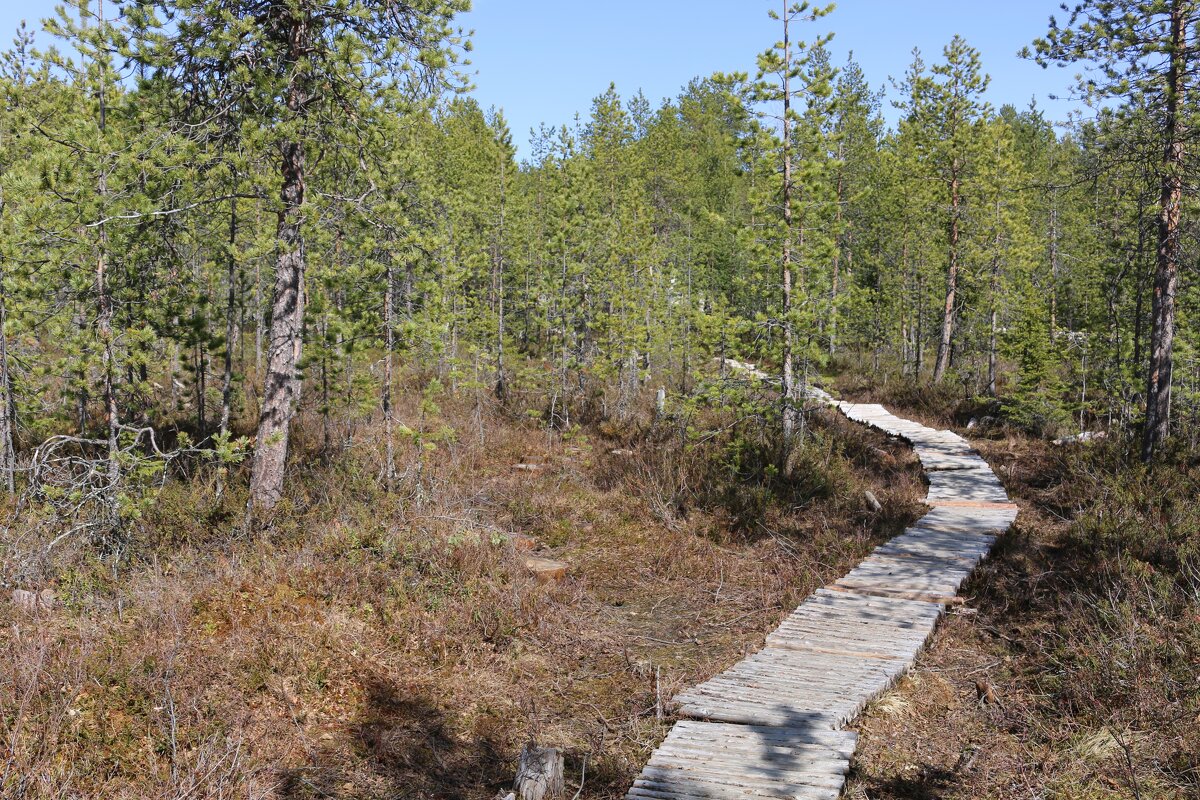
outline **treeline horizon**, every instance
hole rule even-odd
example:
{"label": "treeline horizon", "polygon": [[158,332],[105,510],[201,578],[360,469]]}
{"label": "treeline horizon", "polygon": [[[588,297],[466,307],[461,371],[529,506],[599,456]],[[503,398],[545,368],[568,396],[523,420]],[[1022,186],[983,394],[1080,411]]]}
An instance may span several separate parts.
{"label": "treeline horizon", "polygon": [[[1119,19],[1102,29],[1103,8],[1038,42],[1029,56],[1050,63],[1103,58],[1096,43],[1108,43],[1107,83],[1088,89],[1111,104],[1058,130],[1038,109],[986,104],[987,75],[976,50],[958,36],[929,62],[919,53],[895,85],[899,122],[889,129],[881,113],[882,96],[855,62],[833,63],[822,34],[837,27],[829,8],[786,5],[777,17],[784,37],[759,58],[759,74],[698,77],[661,106],[609,89],[595,98],[586,120],[533,131],[529,157],[519,164],[505,117],[468,97],[459,64],[468,44],[453,22],[467,2],[258,3],[247,0],[134,0],[63,10],[44,32],[62,47],[39,51],[24,31],[3,55],[0,163],[0,471],[8,489],[66,532],[109,534],[128,524],[166,476],[211,469],[265,515],[283,498],[295,417],[312,423],[309,454],[359,453],[388,492],[419,479],[421,459],[467,435],[438,421],[437,398],[448,394],[564,433],[583,422],[639,420],[659,399],[658,419],[702,438],[704,409],[737,409],[738,423],[783,433],[782,472],[805,431],[805,391],[827,370],[862,370],[983,399],[996,417],[1042,435],[1105,429],[1150,461],[1169,444],[1194,449],[1200,379],[1194,306],[1195,223],[1185,133],[1194,102],[1166,67],[1120,74]],[[1192,58],[1193,5],[1168,2],[1151,31],[1185,31],[1179,57]],[[775,393],[728,373],[726,359],[746,360],[781,377]],[[415,417],[397,413],[398,393],[420,394]],[[1157,52],[1142,31],[1141,60]]]}

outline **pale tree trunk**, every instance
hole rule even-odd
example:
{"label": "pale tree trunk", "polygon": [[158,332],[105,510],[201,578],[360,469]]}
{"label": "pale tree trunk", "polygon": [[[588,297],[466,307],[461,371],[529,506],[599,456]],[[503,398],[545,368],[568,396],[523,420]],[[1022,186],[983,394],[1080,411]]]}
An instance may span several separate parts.
{"label": "pale tree trunk", "polygon": [[331,401],[329,381],[329,360],[327,352],[328,334],[328,317],[323,317],[317,325],[317,334],[323,344],[320,365],[322,437],[322,461],[327,464],[332,449],[331,408]]}
{"label": "pale tree trunk", "polygon": [[1147,388],[1147,410],[1142,449],[1142,460],[1150,463],[1168,435],[1172,377],[1172,358],[1178,266],[1180,255],[1180,230],[1183,184],[1184,138],[1186,134],[1179,113],[1185,90],[1185,50],[1188,33],[1182,0],[1173,0],[1171,7],[1171,62],[1168,69],[1162,181],[1158,227],[1157,261],[1152,298],[1152,321]]}
{"label": "pale tree trunk", "polygon": [[236,245],[237,229],[237,213],[236,198],[231,198],[228,241],[229,252],[227,258],[226,336],[223,371],[221,411],[219,432],[223,435],[229,433],[232,407],[233,377],[233,355],[235,344],[235,337],[239,334],[235,313],[237,298],[237,263],[234,250]]}
{"label": "pale tree trunk", "polygon": [[504,260],[503,254],[506,210],[506,173],[505,154],[501,151],[499,167],[499,186],[500,190],[499,223],[493,261],[494,276],[493,283],[496,301],[497,331],[495,347],[494,395],[502,402],[507,399],[507,381],[504,364],[505,308]]}
{"label": "pale tree trunk", "polygon": [[[836,238],[832,261],[832,270],[830,292],[829,331],[829,347],[828,352],[831,357],[836,354],[837,344],[838,311],[837,304],[839,295],[840,269],[840,259],[844,240],[841,229],[843,222],[843,214],[844,176],[843,171],[839,170],[836,188],[836,201],[835,222]],[[837,158],[840,162],[843,156],[843,146],[839,142]]]}
{"label": "pale tree trunk", "polygon": [[924,362],[926,340],[925,289],[924,276],[919,272],[926,266],[922,263],[913,266],[917,273],[915,282],[917,297],[917,322],[915,331],[914,366],[914,377],[919,379]]}
{"label": "pale tree trunk", "polygon": [[394,414],[392,400],[393,366],[393,356],[395,345],[394,302],[393,290],[394,278],[394,268],[390,253],[386,258],[384,302],[385,350],[384,369],[384,377],[381,395],[381,402],[385,432],[385,456],[384,475],[385,489],[389,492],[394,491],[396,478],[394,432]]}
{"label": "pale tree trunk", "polygon": [[679,388],[680,393],[686,394],[688,390],[688,377],[690,368],[692,335],[692,321],[694,298],[693,280],[692,247],[691,233],[689,230],[689,247],[687,267],[687,305],[684,320],[683,349]]}
{"label": "pale tree trunk", "polygon": [[[0,266],[0,471],[4,472],[5,489],[11,495],[15,495],[15,473],[16,465],[15,442],[15,401],[11,376],[9,348],[6,329],[8,306],[8,296],[4,280],[5,271]],[[0,216],[4,209],[2,189],[0,189]]]}
{"label": "pale tree trunk", "polygon": [[261,378],[264,369],[263,324],[264,319],[261,265],[262,258],[255,258],[254,278],[255,282],[254,293],[254,316],[255,340],[254,338],[255,380]]}
{"label": "pale tree trunk", "polygon": [[999,254],[1001,239],[1000,227],[1001,217],[1001,206],[999,200],[996,205],[996,229],[994,237],[989,291],[990,295],[990,325],[989,336],[987,392],[990,397],[997,397],[997,344],[1000,258]]}
{"label": "pale tree trunk", "polygon": [[782,465],[785,476],[790,473],[793,449],[798,429],[799,410],[796,405],[796,384],[794,358],[794,334],[792,320],[792,232],[793,228],[791,140],[790,51],[789,15],[786,1],[783,6],[783,46],[784,54],[782,144],[783,160],[783,194],[784,238],[782,256],[782,309],[784,338],[782,360],[782,428],[783,440]]}
{"label": "pale tree trunk", "polygon": [[[4,280],[5,270],[0,265],[0,469],[3,473],[5,488],[9,495],[15,495],[15,473],[16,465],[15,442],[15,401],[11,377],[9,349],[6,330],[6,324],[8,309],[8,297]],[[0,217],[5,209],[3,190],[0,187]]]}
{"label": "pale tree trunk", "polygon": [[4,284],[4,275],[0,270],[0,469],[3,473],[6,491],[11,495],[15,495],[15,476],[16,462],[14,429],[15,423],[13,411],[15,407],[9,360],[9,349],[6,331],[7,309],[7,294]]}
{"label": "pale tree trunk", "polygon": [[[97,304],[98,308],[97,329],[102,345],[103,398],[107,428],[107,471],[109,482],[107,503],[109,507],[110,522],[114,529],[120,526],[119,492],[120,486],[119,442],[120,422],[115,392],[116,359],[113,329],[113,306],[107,278],[107,257],[108,239],[106,227],[102,222],[99,226],[99,242],[96,271]],[[99,101],[99,129],[102,139],[106,132],[106,102],[104,82],[106,78],[102,69],[100,78]],[[106,166],[102,161],[97,186],[98,195],[102,198],[101,213],[105,213],[103,200],[108,193]],[[98,1],[98,23],[102,28],[104,24],[103,0]]]}
{"label": "pale tree trunk", "polygon": [[949,366],[955,323],[955,309],[958,285],[960,222],[961,206],[959,168],[956,160],[951,168],[950,190],[951,194],[951,207],[949,223],[949,247],[946,290],[941,331],[933,379],[936,384],[942,381]]}
{"label": "pale tree trunk", "polygon": [[[561,399],[562,408],[561,415],[563,421],[560,428],[565,431],[569,426],[569,405],[568,401],[569,383],[568,371],[570,339],[569,340],[567,301],[568,287],[568,258],[565,247],[562,258],[561,289],[559,303],[559,321],[561,345],[559,372],[559,392],[555,395],[555,399]],[[551,427],[553,427],[556,413],[552,401],[551,420]]]}
{"label": "pale tree trunk", "polygon": [[1050,219],[1049,254],[1051,277],[1051,283],[1049,293],[1049,336],[1052,343],[1056,340],[1057,335],[1058,317],[1057,298],[1060,267],[1058,240],[1058,222],[1057,189],[1053,189],[1052,193]]}
{"label": "pale tree trunk", "polygon": [[[196,410],[196,421],[198,433],[202,437],[206,436],[207,430],[206,404],[207,396],[207,357],[206,346],[208,338],[208,321],[205,317],[203,329],[199,334],[194,346],[194,358],[193,365],[196,378],[194,386]],[[193,261],[193,281],[198,288],[201,284],[202,274],[202,265],[197,257]],[[192,310],[193,320],[199,320],[199,309],[193,302]],[[212,290],[210,285],[207,290]]]}
{"label": "pale tree trunk", "polygon": [[277,233],[278,257],[272,302],[266,370],[250,486],[250,506],[266,512],[273,508],[281,497],[291,426],[302,385],[297,370],[302,350],[305,261],[301,228],[301,210],[304,200],[305,157],[302,142],[289,142],[284,145],[281,163],[283,209],[280,213]]}
{"label": "pale tree trunk", "polygon": [[[107,470],[109,482],[109,494],[108,503],[113,527],[119,526],[119,503],[118,499],[120,478],[119,451],[119,437],[120,423],[115,393],[115,380],[116,362],[112,328],[113,310],[111,296],[107,284],[107,237],[104,226],[100,226],[100,246],[97,261],[96,276],[98,311],[97,328],[102,344],[103,395],[107,428]],[[105,194],[107,190],[105,177],[101,176],[100,193]]]}
{"label": "pale tree trunk", "polygon": [[1141,369],[1143,364],[1144,305],[1145,301],[1147,269],[1145,269],[1147,244],[1147,226],[1143,224],[1146,213],[1146,204],[1143,197],[1139,195],[1136,221],[1138,232],[1134,271],[1136,277],[1133,342],[1133,361],[1137,369]]}
{"label": "pale tree trunk", "polygon": [[989,346],[988,359],[988,383],[987,392],[989,396],[993,398],[997,396],[997,369],[998,365],[997,348],[997,332],[998,312],[994,302],[990,314]]}

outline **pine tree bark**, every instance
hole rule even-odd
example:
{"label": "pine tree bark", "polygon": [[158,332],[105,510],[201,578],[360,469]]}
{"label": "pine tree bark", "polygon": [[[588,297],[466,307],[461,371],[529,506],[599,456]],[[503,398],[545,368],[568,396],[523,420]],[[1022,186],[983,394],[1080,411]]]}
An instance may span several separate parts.
{"label": "pine tree bark", "polygon": [[233,355],[235,344],[235,338],[238,334],[238,320],[235,314],[237,302],[237,262],[234,251],[237,235],[237,197],[231,199],[228,237],[226,319],[226,335],[223,370],[221,410],[219,432],[223,435],[229,433],[232,407],[233,373]]}
{"label": "pine tree bark", "polygon": [[791,51],[788,10],[786,1],[783,5],[783,49],[784,53],[782,142],[783,162],[783,186],[782,197],[784,224],[784,238],[782,252],[782,314],[783,318],[782,391],[782,432],[783,436],[782,473],[786,476],[790,473],[791,457],[798,426],[799,410],[796,405],[796,383],[794,371],[794,335],[792,319],[792,239],[793,221],[792,198],[791,121],[791,98],[790,83]]}
{"label": "pine tree bark", "polygon": [[[305,251],[301,225],[305,194],[305,149],[301,137],[294,132],[281,146],[280,176],[282,205],[279,214],[276,238],[277,262],[272,302],[266,370],[250,485],[249,509],[267,512],[273,509],[281,497],[289,445],[291,423],[296,411],[302,386],[298,369],[302,353],[305,300]],[[307,57],[312,33],[301,14],[296,14],[288,22],[286,60],[295,66],[287,88],[287,108],[294,121],[302,120],[311,97],[310,76],[301,66]]]}
{"label": "pine tree bark", "polygon": [[15,406],[11,376],[9,350],[6,330],[7,316],[7,293],[4,283],[4,274],[0,269],[0,469],[3,473],[5,488],[9,495],[15,495],[15,479],[16,461],[14,431],[15,427],[14,412]]}
{"label": "pine tree bark", "polygon": [[[842,232],[845,183],[843,170],[839,170],[836,184],[835,213],[835,224],[836,238],[832,256],[832,272],[830,290],[829,329],[828,351],[831,358],[836,354],[837,346],[838,310],[837,305],[839,294],[841,276],[840,271],[840,259],[844,243],[844,237]],[[843,147],[839,142],[837,157],[840,162],[844,156]]]}
{"label": "pine tree bark", "polygon": [[949,247],[946,290],[940,339],[933,378],[934,384],[941,383],[949,366],[955,323],[955,308],[957,296],[959,265],[959,250],[961,210],[960,177],[956,159],[951,168],[950,190],[951,198],[949,225]]}
{"label": "pine tree bark", "polygon": [[381,395],[381,402],[385,432],[385,455],[384,476],[385,490],[389,492],[394,491],[396,478],[393,407],[392,403],[393,363],[393,355],[395,347],[394,301],[394,267],[392,257],[387,254],[386,259],[384,302],[385,353],[384,364],[384,377]]}
{"label": "pine tree bark", "polygon": [[[203,330],[195,330],[193,371],[195,375],[194,389],[195,393],[196,419],[197,432],[201,438],[207,436],[207,377],[208,361],[206,347],[209,341],[208,320],[204,316]],[[193,262],[193,279],[195,286],[200,287],[202,283],[202,264],[197,257]],[[197,303],[193,302],[191,313],[194,324],[202,319]],[[212,290],[210,285],[207,289]]]}
{"label": "pine tree bark", "polygon": [[[261,267],[262,258],[255,258],[254,279],[255,283],[253,300],[254,308],[254,327],[255,331],[254,350],[255,376],[256,380],[262,377],[264,366],[264,346],[263,326],[264,318],[262,271]],[[256,219],[256,230],[260,220]]]}
{"label": "pine tree bark", "polygon": [[999,292],[1000,288],[1000,254],[1001,235],[1000,231],[1001,217],[1001,205],[997,201],[996,208],[996,228],[994,236],[989,290],[990,298],[990,316],[988,354],[987,392],[990,397],[997,397],[998,354],[997,349]]}
{"label": "pine tree bark", "polygon": [[1180,229],[1183,186],[1184,137],[1186,132],[1179,113],[1185,90],[1185,50],[1187,34],[1182,0],[1173,0],[1171,6],[1171,59],[1167,74],[1164,132],[1164,147],[1155,278],[1151,300],[1152,319],[1147,386],[1147,411],[1141,454],[1144,462],[1151,464],[1169,432],[1176,289],[1180,251]]}
{"label": "pine tree bark", "polygon": [[499,165],[499,222],[493,260],[493,289],[495,296],[497,327],[495,354],[494,395],[501,403],[507,400],[507,380],[504,363],[505,308],[504,259],[503,255],[506,214],[506,174],[505,153],[501,151]]}
{"label": "pine tree bark", "polygon": [[1050,220],[1049,253],[1051,280],[1051,284],[1049,288],[1049,337],[1052,344],[1056,340],[1058,323],[1058,306],[1057,301],[1059,285],[1060,264],[1058,240],[1058,212],[1057,189],[1053,189],[1052,194]]}
{"label": "pine tree bark", "polygon": [[277,233],[279,251],[272,302],[266,370],[250,487],[250,502],[252,509],[271,511],[281,497],[289,442],[290,428],[302,386],[297,367],[302,353],[303,334],[305,261],[301,228],[301,213],[305,192],[305,159],[303,143],[294,141],[283,144],[281,161],[282,203]]}
{"label": "pine tree bark", "polygon": [[[106,500],[110,515],[109,524],[115,533],[120,527],[120,482],[119,443],[120,421],[116,396],[116,358],[113,326],[114,308],[108,282],[108,236],[106,227],[102,222],[99,226],[99,243],[96,264],[97,330],[102,346],[103,395],[107,430],[107,458],[106,469],[109,482]],[[107,76],[102,68],[100,78],[98,118],[98,127],[102,140],[106,133],[106,96],[104,82]],[[108,193],[107,166],[102,162],[96,190],[102,201],[102,209]],[[104,11],[103,0],[98,1],[98,25],[104,27]]]}

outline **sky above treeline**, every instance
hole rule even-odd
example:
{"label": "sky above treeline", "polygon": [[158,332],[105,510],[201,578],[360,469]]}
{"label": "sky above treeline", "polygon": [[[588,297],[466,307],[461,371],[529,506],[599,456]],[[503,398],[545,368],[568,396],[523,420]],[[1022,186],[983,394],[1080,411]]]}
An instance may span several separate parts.
{"label": "sky above treeline", "polygon": [[[781,9],[782,2],[759,0],[607,0],[601,4],[579,0],[475,0],[474,8],[462,21],[475,31],[472,69],[476,96],[484,106],[502,107],[523,154],[528,152],[528,131],[542,122],[555,125],[571,122],[577,112],[586,118],[592,99],[614,82],[623,97],[631,97],[640,88],[653,103],[676,96],[692,78],[717,72],[754,71],[756,56],[780,38],[779,23],[769,20],[768,9]],[[852,54],[873,86],[890,88],[889,77],[902,78],[918,46],[927,65],[940,61],[943,47],[958,33],[980,52],[983,66],[992,79],[986,98],[996,107],[1008,103],[1024,109],[1033,99],[1051,121],[1061,121],[1082,105],[1069,99],[1076,69],[1043,68],[1017,56],[1019,50],[1047,32],[1049,15],[1060,13],[1059,0],[840,0],[830,16],[800,26],[797,37],[807,40],[831,30],[835,35],[830,47],[837,65]],[[892,124],[898,112],[885,100],[883,111]]]}
{"label": "sky above treeline", "polygon": [[[475,95],[483,106],[503,108],[521,155],[529,154],[529,131],[542,123],[557,126],[588,115],[592,99],[614,82],[625,99],[642,90],[655,106],[664,98],[674,98],[692,78],[717,72],[754,71],[755,56],[779,38],[779,25],[768,18],[767,11],[783,4],[772,0],[474,0],[474,9],[461,19],[463,26],[474,31],[470,71]],[[980,51],[983,67],[993,80],[986,96],[994,106],[1009,103],[1025,109],[1033,99],[1051,121],[1062,121],[1081,105],[1069,99],[1074,70],[1041,67],[1017,57],[1018,50],[1046,32],[1049,15],[1059,13],[1059,0],[840,0],[835,11],[818,22],[801,25],[797,37],[806,40],[831,30],[835,35],[830,48],[838,65],[852,53],[873,86],[890,88],[889,77],[901,78],[918,46],[927,64],[939,62],[943,46],[957,33]],[[54,0],[0,1],[0,41],[6,42],[22,18],[37,30],[41,19],[53,14]],[[893,124],[897,112],[885,101],[884,116]]]}

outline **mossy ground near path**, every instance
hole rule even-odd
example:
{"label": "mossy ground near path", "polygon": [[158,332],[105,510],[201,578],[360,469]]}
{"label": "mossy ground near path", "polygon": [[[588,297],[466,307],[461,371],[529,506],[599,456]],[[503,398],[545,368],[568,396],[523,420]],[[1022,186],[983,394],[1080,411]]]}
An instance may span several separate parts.
{"label": "mossy ground near path", "polygon": [[760,797],[832,800],[841,794],[857,735],[844,728],[868,703],[887,690],[911,665],[934,631],[947,605],[955,603],[958,589],[1018,514],[992,470],[961,436],[896,417],[881,406],[829,401],[850,419],[909,441],[920,459],[930,481],[926,502],[932,509],[902,534],[881,546],[842,578],[810,595],[768,638],[762,649],[709,680],[674,697],[682,716],[627,793],[629,800],[715,799]]}

